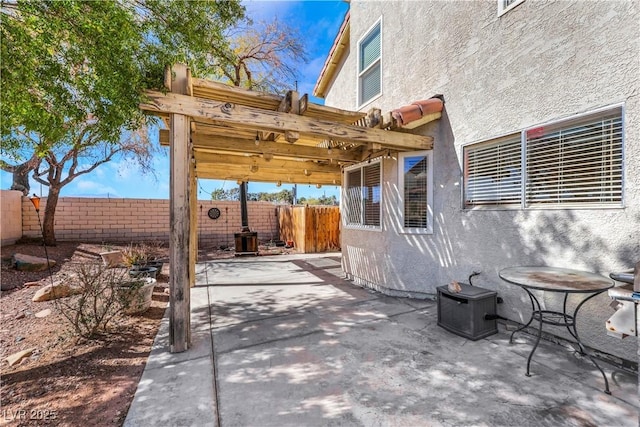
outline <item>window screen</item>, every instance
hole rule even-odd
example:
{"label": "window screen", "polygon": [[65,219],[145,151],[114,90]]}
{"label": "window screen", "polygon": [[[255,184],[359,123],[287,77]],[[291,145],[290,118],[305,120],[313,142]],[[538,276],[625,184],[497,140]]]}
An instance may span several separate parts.
{"label": "window screen", "polygon": [[527,205],[546,204],[585,204],[622,203],[622,118],[619,111],[605,116],[587,118],[575,123],[545,127],[529,130],[526,134],[526,169],[527,173],[526,194]]}
{"label": "window screen", "polygon": [[496,206],[514,204],[526,207],[547,206],[574,206],[623,205],[623,128],[622,107],[617,107],[603,111],[530,129],[518,134],[465,147],[464,152],[464,182],[465,208],[485,205]]}
{"label": "window screen", "polygon": [[359,98],[360,104],[364,104],[376,96],[381,93],[381,37],[380,24],[379,22],[359,44]]}
{"label": "window screen", "polygon": [[520,204],[521,200],[521,138],[518,134],[506,138],[472,146],[466,148],[464,153],[465,163],[465,206]]}
{"label": "window screen", "polygon": [[380,167],[380,163],[374,163],[363,168],[363,178],[364,184],[363,189],[364,225],[380,226],[381,189],[380,176],[381,171]]}
{"label": "window screen", "polygon": [[353,225],[380,226],[381,192],[381,171],[380,162],[374,162],[372,163],[351,169],[346,172],[345,197],[345,220],[346,224]]}
{"label": "window screen", "polygon": [[405,228],[426,228],[429,226],[428,221],[428,204],[429,182],[428,159],[427,155],[418,155],[416,156],[408,156],[402,157],[402,165],[404,177],[403,181],[404,203],[404,211],[403,220]]}
{"label": "window screen", "polygon": [[361,171],[359,168],[347,172],[345,199],[345,216],[347,224],[362,224],[361,210],[362,202],[361,198],[362,192],[362,186]]}

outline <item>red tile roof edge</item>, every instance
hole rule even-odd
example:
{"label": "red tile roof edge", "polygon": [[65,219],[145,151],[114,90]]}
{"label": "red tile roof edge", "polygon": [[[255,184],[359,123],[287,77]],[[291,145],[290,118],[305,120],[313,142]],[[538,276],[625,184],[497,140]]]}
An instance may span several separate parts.
{"label": "red tile roof edge", "polygon": [[439,97],[433,97],[425,100],[415,101],[408,105],[392,110],[392,116],[402,127],[412,122],[420,119],[425,115],[442,112],[444,101]]}

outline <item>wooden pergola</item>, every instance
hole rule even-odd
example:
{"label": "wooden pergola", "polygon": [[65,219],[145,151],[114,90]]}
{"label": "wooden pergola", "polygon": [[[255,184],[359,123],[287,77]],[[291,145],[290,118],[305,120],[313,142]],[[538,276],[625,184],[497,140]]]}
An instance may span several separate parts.
{"label": "wooden pergola", "polygon": [[[160,130],[160,143],[170,147],[170,341],[172,352],[182,352],[190,347],[190,288],[195,282],[195,266],[197,255],[196,178],[241,181],[341,185],[342,168],[388,152],[432,149],[433,138],[405,132],[389,113],[384,114],[374,109],[366,113],[342,110],[308,102],[308,95],[300,97],[296,91],[290,91],[284,96],[246,90],[216,82],[192,77],[187,66],[177,64],[165,74],[166,92],[148,91],[148,102],[141,105],[141,109],[161,117],[169,129]],[[439,112],[433,119],[440,118]]]}

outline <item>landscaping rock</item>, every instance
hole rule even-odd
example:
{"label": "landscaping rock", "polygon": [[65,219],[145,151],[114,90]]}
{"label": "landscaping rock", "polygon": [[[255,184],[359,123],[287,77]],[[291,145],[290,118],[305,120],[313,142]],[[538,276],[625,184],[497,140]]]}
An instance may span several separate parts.
{"label": "landscaping rock", "polygon": [[37,313],[35,315],[36,318],[42,318],[50,315],[52,311],[50,310],[52,309],[45,309],[41,311],[40,311]]}
{"label": "landscaping rock", "polygon": [[[20,271],[28,271],[32,272],[43,271],[48,268],[47,263],[47,259],[29,255],[21,254],[13,254],[12,262],[16,269]],[[49,266],[53,266],[57,263],[53,260],[49,260]]]}
{"label": "landscaping rock", "polygon": [[5,359],[9,364],[9,366],[12,366],[18,363],[23,359],[30,356],[36,349],[35,348],[31,348],[13,354],[9,356]]}
{"label": "landscaping rock", "polygon": [[57,282],[52,285],[48,285],[38,290],[35,294],[32,299],[33,302],[40,302],[52,300],[66,297],[72,295],[77,294],[82,292],[81,288],[72,286],[68,284],[61,282]]}
{"label": "landscaping rock", "polygon": [[41,284],[41,282],[37,281],[33,282],[26,282],[22,285],[25,287],[29,287],[40,286]]}

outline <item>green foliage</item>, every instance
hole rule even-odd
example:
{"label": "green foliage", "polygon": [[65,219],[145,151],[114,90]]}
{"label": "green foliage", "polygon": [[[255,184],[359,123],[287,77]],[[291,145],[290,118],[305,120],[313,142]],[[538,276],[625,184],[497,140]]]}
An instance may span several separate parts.
{"label": "green foliage", "polygon": [[1,116],[2,153],[15,153],[28,144],[42,154],[55,145],[70,140],[68,131],[89,119],[94,121],[98,141],[115,143],[120,138],[122,129],[137,129],[145,119],[138,107],[143,98],[143,89],[162,87],[164,66],[180,61],[192,64],[203,63],[208,56],[212,45],[225,46],[223,31],[243,16],[244,10],[238,1],[212,1],[182,2],[165,0],[39,1],[3,1],[0,17],[1,38],[0,42],[2,91]]}
{"label": "green foliage", "polygon": [[213,201],[220,200],[235,201],[239,200],[239,189],[238,187],[227,190],[220,188],[216,189],[211,193],[211,197]]}
{"label": "green foliage", "polygon": [[252,200],[267,201],[275,203],[279,203],[292,204],[293,202],[293,190],[282,189],[281,191],[272,193],[261,192],[256,194],[256,198]]}
{"label": "green foliage", "polygon": [[[137,160],[143,170],[150,171],[152,149],[144,126],[152,120],[140,111],[139,105],[144,99],[144,89],[162,89],[165,66],[180,62],[188,63],[195,71],[211,58],[211,45],[226,50],[225,31],[245,15],[239,0],[203,0],[190,2],[167,0],[86,0],[32,1],[2,0],[0,15],[0,75],[2,91],[0,106],[0,156],[18,162],[33,158],[34,153],[43,161],[20,164],[24,176],[32,170],[34,179],[49,188],[43,231],[45,244],[55,244],[54,227],[55,210],[61,188],[80,175],[88,173],[119,154]],[[17,167],[5,162],[0,168],[9,171]]]}
{"label": "green foliage", "polygon": [[337,206],[339,203],[335,195],[328,196],[324,195],[317,198],[307,198],[303,197],[299,198],[298,202],[299,204],[316,205],[322,205]]}
{"label": "green foliage", "polygon": [[144,242],[135,244],[133,242],[122,251],[124,264],[129,267],[136,265],[141,265],[143,266],[157,258],[161,252],[162,243],[158,242]]}
{"label": "green foliage", "polygon": [[[293,204],[293,192],[290,190],[284,189],[280,191],[272,193],[263,192],[253,193],[247,193],[247,200],[254,201],[264,201],[278,203]],[[239,201],[239,189],[237,188],[226,190],[220,188],[215,190],[211,194],[212,200],[216,200]]]}

